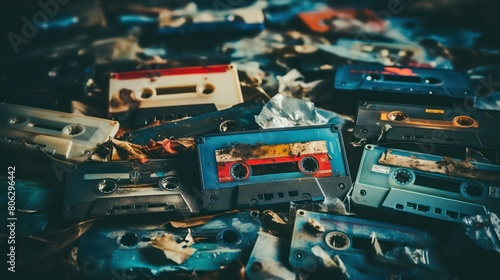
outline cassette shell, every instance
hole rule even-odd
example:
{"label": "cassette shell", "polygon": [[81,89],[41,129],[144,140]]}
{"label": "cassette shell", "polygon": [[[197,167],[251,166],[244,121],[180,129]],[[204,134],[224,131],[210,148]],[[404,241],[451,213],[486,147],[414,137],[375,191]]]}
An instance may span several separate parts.
{"label": "cassette shell", "polygon": [[[250,253],[260,231],[264,230],[258,211],[247,211],[243,212],[222,214],[212,218],[204,225],[185,228],[175,228],[169,227],[155,228],[145,225],[138,225],[122,227],[106,225],[95,225],[81,239],[78,250],[78,262],[83,278],[96,277],[100,279],[109,279],[116,276],[115,272],[128,272],[139,270],[151,273],[157,276],[162,273],[166,273],[174,271],[215,271],[235,260],[244,260]],[[190,233],[196,243],[190,246],[197,250],[181,264],[177,264],[165,258],[163,251],[155,248],[148,244],[152,237],[159,237],[163,234],[171,234],[177,242],[184,239]]]}
{"label": "cassette shell", "polygon": [[[387,279],[396,275],[406,278],[429,279],[447,279],[449,271],[440,261],[437,244],[437,239],[423,230],[392,224],[345,216],[341,216],[324,213],[317,213],[299,209],[296,214],[294,225],[289,257],[290,266],[308,273],[325,270],[331,273],[338,270],[325,268],[322,258],[318,257],[313,253],[312,248],[318,246],[333,259],[334,254],[338,256],[346,266],[346,270],[351,279]],[[429,262],[425,265],[392,265],[375,261],[373,254],[374,249],[370,242],[375,235],[385,251],[400,247],[407,246],[411,248],[429,249]],[[311,228],[308,219],[313,219],[325,228],[325,232],[318,232]]]}
{"label": "cassette shell", "polygon": [[[447,175],[439,173],[422,171],[412,168],[386,165],[379,163],[379,159],[389,151],[393,155],[419,160],[423,166],[425,161],[436,163],[443,161],[443,157],[439,156],[382,147],[374,145],[366,145],[364,151],[352,193],[352,202],[357,205],[398,211],[454,222],[461,222],[464,216],[483,215],[490,211],[498,213],[500,209],[500,181],[487,181]],[[496,177],[500,176],[500,166],[482,163],[470,162],[472,171],[484,172]],[[453,160],[459,162],[462,160]]]}
{"label": "cassette shell", "polygon": [[190,173],[196,170],[195,160],[168,159],[164,160],[157,159],[143,163],[128,161],[96,162],[81,163],[76,169],[68,174],[66,180],[66,188],[63,211],[64,217],[68,219],[82,219],[130,214],[158,213],[167,212],[175,215],[187,213],[195,213],[199,212],[194,196],[193,189],[198,188],[199,182],[198,178]]}
{"label": "cassette shell", "polygon": [[1,114],[0,127],[0,136],[12,139],[24,139],[40,145],[45,146],[53,150],[53,156],[72,161],[79,161],[84,160],[97,145],[106,141],[117,133],[119,126],[118,122],[86,116],[79,116],[72,114],[5,103],[0,103]]}
{"label": "cassette shell", "polygon": [[[198,152],[204,204],[204,208],[209,211],[218,211],[239,208],[286,204],[292,201],[323,201],[326,197],[343,199],[352,186],[342,139],[340,126],[325,125],[319,126],[258,130],[208,135],[197,137],[197,148]],[[312,145],[320,143],[320,153],[306,154],[294,153],[293,148],[299,146],[313,146],[313,150],[318,148]],[[222,160],[227,154],[230,159],[231,155],[241,155],[234,157],[235,161]]]}
{"label": "cassette shell", "polygon": [[426,105],[439,106],[448,106],[459,105],[469,107],[474,107],[476,96],[467,75],[452,70],[444,69],[419,68],[409,67],[390,67],[377,64],[340,65],[336,71],[334,85],[334,98],[339,99],[348,104],[355,110],[356,103],[360,100],[397,103]]}
{"label": "cassette shell", "polygon": [[377,139],[383,126],[387,124],[392,127],[384,132],[384,136],[381,140],[387,142],[401,141],[426,144],[449,145],[490,150],[499,150],[500,135],[495,129],[500,119],[500,112],[481,110],[468,110],[458,107],[452,108],[448,107],[369,102],[359,102],[358,107],[358,112],[353,134],[357,139]]}

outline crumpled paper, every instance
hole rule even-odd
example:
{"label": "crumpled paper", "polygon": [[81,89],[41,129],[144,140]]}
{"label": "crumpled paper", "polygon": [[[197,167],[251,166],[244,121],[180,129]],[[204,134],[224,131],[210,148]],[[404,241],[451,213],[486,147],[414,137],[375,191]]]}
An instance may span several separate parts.
{"label": "crumpled paper", "polygon": [[494,213],[490,213],[486,215],[480,215],[465,217],[462,222],[466,229],[466,234],[471,238],[474,243],[483,248],[489,250],[494,250],[500,253],[500,220],[498,216]]}

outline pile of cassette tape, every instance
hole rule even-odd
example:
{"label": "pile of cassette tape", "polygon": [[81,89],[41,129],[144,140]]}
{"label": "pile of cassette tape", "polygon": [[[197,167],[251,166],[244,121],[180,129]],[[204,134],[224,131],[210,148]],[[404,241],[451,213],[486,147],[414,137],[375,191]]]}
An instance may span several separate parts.
{"label": "pile of cassette tape", "polygon": [[[1,215],[8,225],[0,229],[4,270],[16,279],[46,278],[67,279],[327,279],[486,279],[499,274],[496,264],[500,263],[500,134],[497,127],[500,122],[500,46],[486,21],[477,20],[476,2],[432,1],[318,1],[282,0],[198,1],[156,0],[46,1],[13,7],[8,19],[15,24],[6,37],[10,44],[0,68],[0,137],[2,196]],[[481,10],[492,11],[500,5],[483,1]],[[447,17],[458,26],[441,20]]]}

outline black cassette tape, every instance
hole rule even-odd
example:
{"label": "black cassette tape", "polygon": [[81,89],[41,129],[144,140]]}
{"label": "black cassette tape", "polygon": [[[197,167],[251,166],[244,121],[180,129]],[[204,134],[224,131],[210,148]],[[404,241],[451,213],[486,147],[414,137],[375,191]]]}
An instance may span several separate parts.
{"label": "black cassette tape", "polygon": [[240,130],[256,129],[260,127],[255,121],[254,116],[260,114],[265,102],[261,99],[252,101],[248,101],[244,103],[236,105],[230,108],[177,121],[140,129],[130,132],[126,134],[126,139],[130,142],[138,144],[146,145],[152,140],[159,141],[168,138],[179,138],[192,137],[214,132],[222,132]]}
{"label": "black cassette tape", "polygon": [[[125,228],[116,226],[95,226],[80,239],[77,258],[80,271],[80,276],[84,279],[109,279],[119,276],[129,276],[124,279],[170,279],[167,273],[175,271],[216,271],[234,261],[239,260],[245,262],[260,232],[264,229],[258,211],[248,211],[248,212],[230,213],[217,215],[201,226],[194,226],[186,228],[175,228],[169,225],[159,228],[143,226],[129,226]],[[164,244],[165,251],[152,246],[153,242],[159,245]],[[191,242],[187,240],[192,238]]]}
{"label": "black cassette tape", "polygon": [[351,179],[341,134],[341,128],[337,125],[326,125],[305,127],[234,132],[201,136],[196,138],[200,166],[204,204],[204,210],[213,211],[284,204],[294,201],[322,201],[326,198],[338,198],[343,199],[351,187]]}
{"label": "black cassette tape", "polygon": [[378,143],[412,142],[410,143],[424,144],[449,145],[489,150],[500,150],[500,135],[496,130],[497,125],[500,121],[500,111],[467,110],[456,107],[447,107],[368,102],[359,102],[356,123],[353,133],[356,138],[371,140],[380,139]]}
{"label": "black cassette tape", "polygon": [[389,66],[385,66],[378,64],[353,64],[338,67],[335,74],[334,89],[337,100],[341,99],[355,107],[356,102],[361,100],[397,103],[429,105],[440,106],[452,106],[456,104],[463,106],[473,107],[475,100],[475,94],[467,75],[451,70],[445,69],[423,68],[404,68]]}
{"label": "black cassette tape", "polygon": [[145,163],[130,161],[100,162],[89,162],[78,165],[76,169],[68,173],[66,177],[66,187],[63,214],[67,219],[82,219],[127,214],[134,214],[168,212],[175,215],[193,213],[197,212],[193,189],[198,188],[199,180],[193,175],[197,170],[194,157],[192,161],[186,159],[150,160]]}
{"label": "black cassette tape", "polygon": [[464,216],[483,215],[490,211],[497,213],[500,211],[500,166],[489,164],[459,160],[440,156],[387,148],[374,145],[366,145],[363,154],[352,194],[352,202],[358,205],[399,211],[455,222],[461,222]]}
{"label": "black cassette tape", "polygon": [[[298,210],[296,214],[290,251],[289,262],[295,268],[316,275],[328,275],[333,279],[449,279],[451,273],[441,260],[441,253],[438,246],[437,238],[422,230],[398,225],[344,216]],[[333,276],[337,274],[338,278]]]}

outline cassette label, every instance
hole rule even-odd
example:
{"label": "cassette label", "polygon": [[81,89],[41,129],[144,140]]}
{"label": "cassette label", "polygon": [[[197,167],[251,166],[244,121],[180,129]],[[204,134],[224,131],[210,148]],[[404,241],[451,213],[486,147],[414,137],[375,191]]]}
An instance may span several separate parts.
{"label": "cassette label", "polygon": [[229,64],[227,65],[217,65],[193,67],[153,70],[145,70],[132,72],[110,73],[109,98],[109,113],[113,114],[127,111],[131,109],[153,108],[175,106],[190,105],[213,104],[219,109],[224,109],[243,102],[243,98],[235,65]]}
{"label": "cassette label", "polygon": [[336,93],[350,100],[354,104],[360,100],[386,102],[399,103],[414,104],[436,106],[452,106],[456,104],[464,106],[474,106],[475,94],[467,75],[447,69],[423,68],[418,68],[410,67],[406,68],[385,66],[378,64],[355,64],[338,66],[335,76],[334,88]]}
{"label": "cassette label", "polygon": [[223,210],[253,206],[287,203],[293,201],[323,201],[326,197],[335,198],[343,198],[351,186],[349,172],[339,126],[326,126],[261,130],[209,135],[197,138],[200,167],[206,210]]}
{"label": "cassette label", "polygon": [[192,213],[198,212],[194,197],[193,189],[199,187],[199,179],[188,174],[197,169],[194,157],[191,162],[189,159],[181,160],[174,159],[166,160],[150,160],[145,163],[126,161],[96,162],[82,163],[76,169],[67,175],[63,215],[69,219],[82,219],[115,215],[165,212],[169,212],[177,214]]}
{"label": "cassette label", "polygon": [[298,14],[299,19],[306,25],[308,29],[314,32],[319,33],[344,32],[345,33],[355,34],[361,32],[376,33],[383,32],[386,28],[387,23],[378,17],[369,9],[358,10],[352,9],[324,9],[326,10],[303,12]]}
{"label": "cassette label", "polygon": [[289,261],[292,267],[314,275],[329,275],[338,273],[339,279],[390,279],[395,277],[405,279],[447,279],[450,275],[448,268],[442,263],[437,239],[426,232],[421,230],[403,226],[344,216],[312,212],[305,210],[297,210],[295,219],[289,257]]}
{"label": "cassette label", "polygon": [[[489,164],[457,160],[450,158],[396,149],[390,149],[374,145],[366,145],[364,151],[352,195],[352,200],[355,204],[384,209],[396,210],[428,217],[456,222],[461,222],[461,217],[484,214],[488,211],[496,212],[500,211],[500,202],[495,193],[500,186],[500,166]],[[382,165],[390,172],[377,172],[380,168],[373,167]]]}
{"label": "cassette label", "polygon": [[4,103],[0,103],[0,110],[1,121],[0,126],[0,136],[11,139],[23,139],[28,140],[42,146],[44,151],[51,151],[51,155],[64,159],[77,161],[84,160],[88,155],[97,145],[106,141],[117,133],[119,126],[119,122],[85,116],[79,116],[71,114]]}
{"label": "cassette label", "polygon": [[[175,228],[168,225],[161,228],[143,225],[128,226],[124,228],[108,226],[94,226],[81,239],[78,250],[78,263],[85,278],[92,276],[101,279],[109,279],[114,277],[113,272],[135,272],[139,275],[150,275],[170,277],[162,274],[174,271],[216,271],[234,261],[239,260],[245,262],[260,232],[265,230],[261,221],[259,212],[255,211],[221,214],[212,218],[202,225],[185,228]],[[170,247],[186,258],[176,258],[173,254],[166,257],[164,251],[152,246],[155,240],[163,240],[171,236]],[[185,240],[188,235],[192,238],[192,243],[188,244]]]}
{"label": "cassette label", "polygon": [[[356,138],[371,140],[378,139],[382,142],[407,142],[427,144],[448,145],[490,150],[499,150],[498,144],[500,140],[500,134],[494,130],[500,119],[500,112],[480,110],[467,111],[456,107],[455,108],[434,106],[410,105],[389,103],[361,102],[358,106],[358,113],[353,133]],[[382,133],[382,128],[387,125],[391,127]]]}

